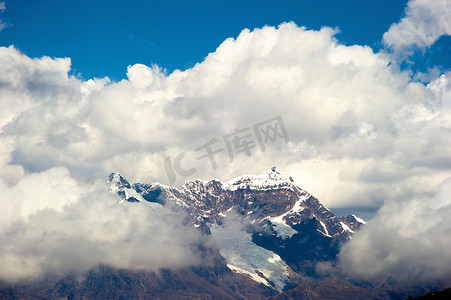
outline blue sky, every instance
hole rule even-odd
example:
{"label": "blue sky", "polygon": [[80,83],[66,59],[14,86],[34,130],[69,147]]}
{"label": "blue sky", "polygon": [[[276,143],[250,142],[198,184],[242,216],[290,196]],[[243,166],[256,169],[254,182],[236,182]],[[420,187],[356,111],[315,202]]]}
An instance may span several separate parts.
{"label": "blue sky", "polygon": [[[227,37],[237,37],[243,28],[254,29],[265,25],[276,26],[283,22],[294,21],[297,25],[317,30],[324,26],[337,27],[341,31],[336,37],[341,43],[348,44],[370,45],[377,52],[381,47],[382,34],[388,30],[391,24],[397,22],[403,15],[407,1],[392,0],[370,1],[361,0],[281,1],[138,1],[129,2],[115,0],[111,1],[34,1],[30,0],[20,1],[6,1],[6,9],[2,15],[7,28],[0,32],[0,46],[13,45],[29,56],[71,57],[72,61],[72,74],[81,75],[84,79],[107,76],[116,81],[126,77],[126,66],[140,63],[148,65],[155,63],[171,72],[175,69],[186,69],[203,60],[207,54],[214,51]],[[421,55],[416,59],[417,67],[423,70],[432,65],[442,65],[448,69],[450,65],[450,58],[442,54],[450,51],[450,40],[442,37],[425,55]]]}

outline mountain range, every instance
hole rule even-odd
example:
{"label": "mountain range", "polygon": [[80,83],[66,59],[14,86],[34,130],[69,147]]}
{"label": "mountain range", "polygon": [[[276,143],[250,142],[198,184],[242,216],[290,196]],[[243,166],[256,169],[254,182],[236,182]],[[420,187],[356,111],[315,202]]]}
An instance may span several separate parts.
{"label": "mountain range", "polygon": [[108,299],[152,298],[161,299],[259,299],[270,297],[281,299],[324,299],[328,295],[334,299],[390,299],[395,296],[401,298],[415,292],[420,293],[428,290],[414,291],[384,284],[375,286],[353,282],[348,279],[335,275],[326,276],[317,270],[318,263],[335,264],[341,245],[350,241],[354,233],[365,225],[365,221],[355,215],[337,216],[308,191],[299,185],[289,176],[283,175],[275,166],[259,175],[244,175],[225,182],[214,179],[207,181],[198,180],[190,181],[179,187],[173,187],[158,183],[130,183],[119,173],[109,174],[110,192],[116,195],[119,203],[130,202],[134,205],[142,205],[143,209],[150,209],[156,214],[163,214],[167,219],[183,217],[183,225],[197,229],[206,242],[195,244],[196,251],[205,263],[179,269],[162,269],[157,272],[151,272],[121,269],[103,265],[90,271],[81,278],[71,274],[60,278],[48,277],[38,282],[10,285],[0,284],[0,298],[10,299],[15,298]]}

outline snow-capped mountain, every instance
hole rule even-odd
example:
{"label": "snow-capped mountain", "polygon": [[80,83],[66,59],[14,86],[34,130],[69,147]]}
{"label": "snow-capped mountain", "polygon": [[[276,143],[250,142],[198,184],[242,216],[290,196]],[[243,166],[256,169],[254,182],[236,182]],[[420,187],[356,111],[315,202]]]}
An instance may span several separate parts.
{"label": "snow-capped mountain", "polygon": [[[200,230],[194,243],[189,246],[198,256],[201,261],[186,267],[160,269],[156,271],[119,268],[107,265],[100,265],[82,274],[68,273],[24,284],[12,285],[0,282],[0,299],[151,299],[269,299],[323,299],[381,299],[406,298],[411,294],[420,294],[426,291],[392,283],[390,277],[377,283],[356,281],[346,277],[335,268],[331,274],[317,273],[316,264],[333,266],[341,245],[351,239],[353,234],[366,222],[355,216],[337,217],[307,190],[295,183],[291,177],[282,175],[275,166],[259,175],[244,175],[226,182],[194,180],[179,187],[172,187],[157,183],[147,184],[138,183],[130,184],[120,173],[112,173],[108,178],[111,193],[128,209],[151,209],[149,216],[162,215],[160,229],[170,225],[176,217],[177,225],[190,227],[178,229]],[[149,234],[160,234],[153,231]],[[144,251],[155,251],[150,248]]]}
{"label": "snow-capped mountain", "polygon": [[280,291],[300,277],[314,275],[314,266],[316,262],[334,260],[341,244],[352,238],[352,234],[364,224],[363,220],[355,216],[337,217],[309,192],[294,182],[291,177],[283,175],[275,166],[259,175],[244,175],[223,183],[215,179],[207,181],[195,180],[178,187],[167,186],[159,183],[145,184],[140,183],[130,184],[120,173],[113,173],[107,178],[111,183],[111,191],[117,193],[122,201],[150,203],[154,206],[163,206],[174,212],[186,211],[192,225],[217,242],[220,254],[225,258],[228,268],[236,273],[245,274],[255,281]]}

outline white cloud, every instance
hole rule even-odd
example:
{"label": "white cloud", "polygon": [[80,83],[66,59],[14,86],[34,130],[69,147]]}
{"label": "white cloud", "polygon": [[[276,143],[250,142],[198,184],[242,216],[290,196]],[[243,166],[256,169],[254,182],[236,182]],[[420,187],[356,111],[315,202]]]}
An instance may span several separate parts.
{"label": "white cloud", "polygon": [[391,25],[389,31],[384,34],[383,39],[385,44],[397,51],[405,49],[414,46],[423,49],[430,46],[443,35],[451,35],[451,0],[410,0],[405,11],[405,15],[398,23]]}
{"label": "white cloud", "polygon": [[[165,156],[175,157],[179,152],[186,152],[182,167],[198,170],[192,177],[228,179],[242,173],[258,173],[275,163],[314,192],[329,206],[360,205],[379,206],[387,196],[405,197],[412,193],[411,188],[420,177],[432,183],[428,189],[416,191],[427,194],[434,192],[439,182],[448,176],[447,139],[449,112],[442,109],[444,90],[433,84],[427,86],[410,80],[408,73],[398,71],[384,54],[376,54],[368,47],[339,45],[333,37],[334,30],[326,27],[320,31],[309,31],[289,23],[276,28],[268,27],[252,31],[244,30],[237,39],[228,39],[203,61],[191,69],[166,75],[158,66],[133,65],[127,69],[128,79],[112,84],[107,78],[84,81],[68,76],[70,59],[30,59],[12,47],[0,49],[1,113],[2,143],[6,145],[1,154],[3,179],[12,184],[27,172],[40,172],[52,167],[65,166],[76,179],[90,180],[106,176],[112,171],[121,171],[132,181],[168,181],[163,164]],[[231,164],[225,151],[217,155],[218,169],[213,169],[207,159],[196,160],[202,153],[194,150],[214,137],[220,141],[214,146],[224,147],[223,136],[279,115],[282,116],[290,138],[289,145],[278,139],[263,152],[256,147],[252,155],[237,154]],[[178,185],[187,178],[178,176]]]}
{"label": "white cloud", "polygon": [[[178,70],[168,75],[158,66],[133,65],[127,69],[128,79],[115,83],[106,78],[85,81],[69,76],[70,58],[51,58],[31,59],[13,47],[0,49],[0,175],[3,179],[3,187],[9,194],[0,194],[1,198],[11,202],[11,191],[19,192],[29,178],[68,169],[61,186],[81,186],[105,177],[112,171],[120,171],[132,182],[168,181],[163,160],[169,156],[173,161],[179,152],[187,153],[181,164],[184,169],[195,168],[196,172],[189,178],[213,178],[228,179],[244,173],[259,173],[273,165],[277,165],[314,193],[329,207],[360,206],[380,207],[386,200],[405,201],[410,198],[432,198],[441,182],[451,174],[451,119],[449,107],[449,72],[428,85],[411,80],[408,72],[401,72],[384,53],[374,53],[370,47],[340,45],[334,38],[335,30],[328,28],[313,32],[290,23],[279,26],[244,31],[235,39],[227,39],[202,62],[183,72]],[[218,168],[213,169],[207,159],[195,159],[203,154],[194,150],[214,138],[219,140],[215,147],[225,147],[222,136],[281,115],[291,141],[276,140],[263,151],[257,146],[249,157],[242,153],[237,153],[231,163],[225,150],[217,155]],[[40,211],[21,227],[26,232],[31,224],[36,227],[45,211]],[[63,223],[67,209],[52,210],[53,218]],[[77,193],[70,205],[75,207],[86,199]],[[120,214],[110,204],[97,209]],[[77,232],[59,232],[68,238]],[[188,179],[178,175],[178,184]],[[24,249],[33,245],[25,243]]]}
{"label": "white cloud", "polygon": [[447,179],[441,186],[440,191],[434,198],[414,198],[407,201],[389,201],[385,203],[375,218],[368,222],[366,226],[355,234],[350,242],[344,246],[340,254],[341,267],[346,272],[361,279],[376,278],[385,278],[389,276],[396,279],[420,283],[432,283],[442,280],[449,280],[451,273],[451,255],[449,251],[451,244],[449,237],[451,226],[449,219],[451,212],[451,179]]}
{"label": "white cloud", "polygon": [[444,110],[449,112],[450,110],[451,112],[451,71],[449,71],[444,74],[443,74],[438,78],[431,82],[428,86],[437,96],[438,100],[441,104]]}
{"label": "white cloud", "polygon": [[2,216],[0,223],[0,251],[2,259],[2,267],[0,271],[0,280],[12,282],[25,279],[33,279],[49,273],[63,275],[69,272],[84,272],[102,263],[122,268],[142,269],[155,271],[162,267],[182,267],[199,263],[200,259],[194,253],[194,244],[200,240],[200,236],[193,229],[182,225],[183,216],[179,214],[176,219],[164,208],[156,203],[152,208],[141,204],[125,202],[119,205],[117,196],[108,192],[108,186],[103,182],[93,184],[81,184],[71,177],[66,168],[54,168],[43,172],[25,176],[15,186],[9,187],[0,180]]}

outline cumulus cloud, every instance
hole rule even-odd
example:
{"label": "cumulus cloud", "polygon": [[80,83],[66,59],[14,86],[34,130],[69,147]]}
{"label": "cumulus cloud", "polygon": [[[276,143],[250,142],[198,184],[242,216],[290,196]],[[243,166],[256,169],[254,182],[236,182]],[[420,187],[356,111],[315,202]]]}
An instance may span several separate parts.
{"label": "cumulus cloud", "polygon": [[8,281],[12,282],[25,279],[31,279],[50,274],[64,275],[68,272],[84,272],[102,263],[122,268],[142,269],[155,271],[161,268],[177,268],[199,263],[199,259],[194,252],[194,243],[199,242],[200,238],[193,228],[182,225],[183,215],[176,216],[159,204],[155,204],[151,207],[141,204],[125,202],[119,205],[117,195],[109,193],[107,185],[101,181],[91,184],[81,184],[71,177],[67,169],[61,167],[25,176],[16,185],[9,187],[0,180],[2,215],[0,230],[0,250],[2,261],[0,271],[0,281]]}
{"label": "cumulus cloud", "polygon": [[[408,72],[400,71],[385,53],[373,53],[370,47],[356,45],[346,46],[336,42],[334,29],[308,30],[289,22],[279,26],[242,31],[236,39],[228,38],[202,62],[189,69],[168,74],[158,66],[133,65],[127,69],[128,79],[112,83],[108,78],[83,80],[68,75],[70,68],[70,58],[30,58],[13,47],[0,47],[0,173],[3,183],[1,198],[11,202],[15,193],[28,197],[27,192],[18,192],[28,185],[23,182],[57,171],[68,170],[68,175],[53,175],[62,178],[61,191],[63,195],[106,176],[113,171],[119,171],[132,182],[169,182],[164,163],[169,156],[172,164],[180,153],[185,153],[180,168],[194,171],[189,178],[177,173],[176,184],[195,178],[208,179],[216,177],[224,180],[246,173],[258,173],[275,164],[312,192],[329,207],[365,206],[378,208],[388,199],[403,201],[412,197],[428,199],[437,193],[439,183],[451,175],[451,120],[449,108],[450,74],[446,73],[427,85],[413,80]],[[1,238],[11,238],[11,244],[22,245],[24,253],[15,253],[11,261],[30,255],[33,245],[20,239],[22,235],[15,227],[25,232],[38,225],[44,214],[54,214],[53,218],[63,223],[72,218],[67,207],[79,212],[84,205],[105,204],[97,209],[108,214],[110,210],[128,220],[127,214],[138,214],[134,208],[112,207],[103,196],[99,200],[75,192],[75,196],[64,196],[66,204],[36,211],[36,206],[24,205],[31,215],[14,226],[6,224],[12,232]],[[278,116],[282,117],[289,139],[267,140],[266,148],[262,149],[253,135],[251,153],[233,151],[233,157],[227,153],[224,137],[234,133],[236,129],[252,134],[253,126]],[[214,140],[213,150],[223,150],[215,154],[217,167],[213,168],[208,158],[199,159],[205,152],[195,150]],[[64,227],[55,236],[83,238],[75,231],[66,232]],[[92,221],[92,227],[109,227]],[[147,214],[142,211],[137,219],[144,220]],[[139,233],[148,233],[144,226]],[[125,234],[114,241],[123,241]],[[107,248],[100,245],[100,254]]]}
{"label": "cumulus cloud", "polygon": [[[434,85],[428,86],[411,80],[408,73],[399,71],[384,54],[374,53],[370,47],[340,45],[333,37],[336,31],[327,27],[315,32],[287,22],[278,28],[266,27],[252,31],[245,30],[235,39],[227,39],[201,63],[183,72],[177,70],[168,75],[158,66],[133,65],[127,69],[128,79],[116,83],[104,78],[85,81],[69,76],[70,58],[48,58],[31,59],[13,47],[0,49],[1,110],[0,119],[2,128],[0,161],[3,165],[1,173],[6,182],[13,184],[25,174],[65,166],[77,180],[91,180],[108,175],[112,171],[119,171],[132,181],[169,181],[164,166],[165,158],[170,157],[172,162],[183,151],[182,168],[195,170],[191,177],[177,176],[176,185],[193,178],[213,178],[228,179],[242,173],[258,173],[275,163],[302,184],[308,187],[330,207],[359,205],[378,207],[387,196],[404,197],[417,193],[434,194],[439,182],[448,176],[449,154],[446,149],[449,112],[442,111],[443,88]],[[289,137],[289,142],[279,139],[269,143],[263,152],[254,136],[251,156],[233,152],[233,162],[227,153],[224,137],[239,129],[244,129],[281,115]],[[204,152],[196,149],[217,138],[213,148],[223,151],[215,155],[218,167],[214,169],[208,159],[198,159]],[[429,182],[428,189],[417,189],[417,180]]]}
{"label": "cumulus cloud", "polygon": [[407,201],[387,201],[376,216],[361,230],[356,233],[351,241],[343,247],[340,256],[341,266],[345,272],[361,278],[385,278],[389,276],[398,280],[421,283],[433,283],[439,280],[449,280],[451,276],[451,254],[448,250],[451,246],[449,235],[451,228],[449,217],[451,213],[451,177],[443,182],[437,195],[431,198],[416,197]]}
{"label": "cumulus cloud", "polygon": [[443,35],[451,35],[451,1],[447,0],[436,0],[432,1],[424,0],[410,0],[405,11],[405,15],[398,23],[391,25],[389,31],[384,34],[383,39],[384,43],[396,51],[402,50],[411,47],[416,47],[424,49],[430,46]]}

